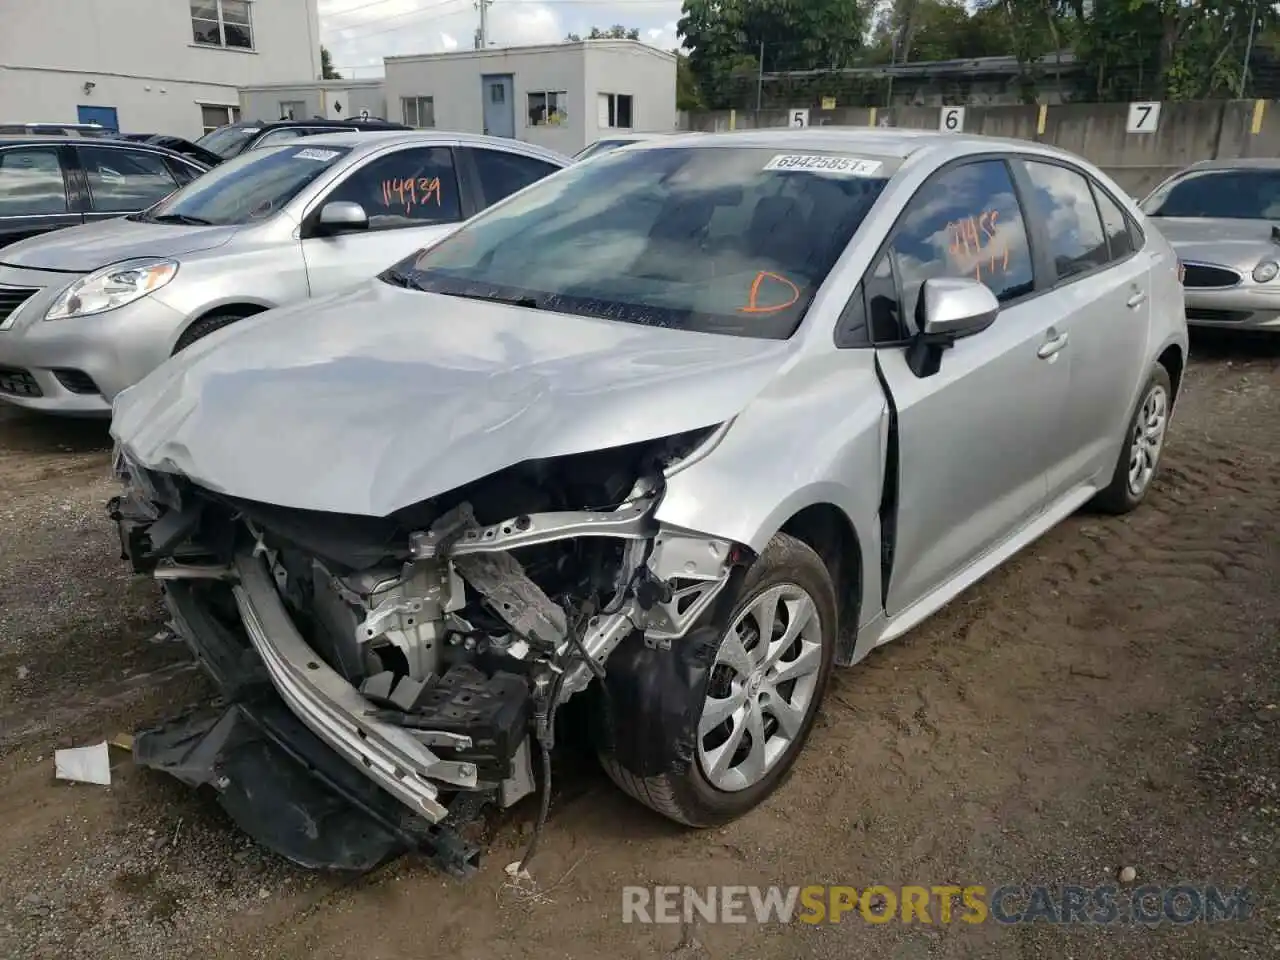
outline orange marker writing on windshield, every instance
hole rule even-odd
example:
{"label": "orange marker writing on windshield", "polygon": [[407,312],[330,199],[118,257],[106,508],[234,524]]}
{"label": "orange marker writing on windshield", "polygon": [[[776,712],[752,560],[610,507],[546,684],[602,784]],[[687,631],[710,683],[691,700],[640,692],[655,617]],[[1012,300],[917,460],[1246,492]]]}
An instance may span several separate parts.
{"label": "orange marker writing on windshield", "polygon": [[[744,313],[771,313],[784,310],[796,303],[800,297],[800,290],[792,281],[776,273],[768,271],[759,271],[755,277],[750,288],[747,304],[738,310]],[[766,278],[777,281],[790,289],[789,299],[782,303],[774,305],[760,306],[758,301],[761,287]]]}

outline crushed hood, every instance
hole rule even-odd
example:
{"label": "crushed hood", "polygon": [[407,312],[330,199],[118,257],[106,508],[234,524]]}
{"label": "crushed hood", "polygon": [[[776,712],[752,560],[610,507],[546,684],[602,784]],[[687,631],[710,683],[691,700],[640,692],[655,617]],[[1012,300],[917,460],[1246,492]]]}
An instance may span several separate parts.
{"label": "crushed hood", "polygon": [[224,244],[241,228],[234,226],[196,226],[137,222],[121,217],[75,227],[64,228],[18,242],[0,249],[0,263],[28,269],[86,273],[110,264],[141,257],[177,258]]}
{"label": "crushed hood", "polygon": [[1262,260],[1269,259],[1280,261],[1280,245],[1271,240],[1272,227],[1280,224],[1267,220],[1216,219],[1211,218],[1153,218],[1152,221],[1163,236],[1171,243],[1181,260],[1232,267],[1248,275]]}
{"label": "crushed hood", "polygon": [[791,348],[788,342],[694,333],[554,313],[400,289],[375,280],[337,296],[267,312],[223,329],[176,356],[116,399],[111,433],[133,459],[150,468],[183,475],[209,489],[266,504],[380,517],[525,460],[574,454],[667,436],[719,423],[739,413],[781,367]]}

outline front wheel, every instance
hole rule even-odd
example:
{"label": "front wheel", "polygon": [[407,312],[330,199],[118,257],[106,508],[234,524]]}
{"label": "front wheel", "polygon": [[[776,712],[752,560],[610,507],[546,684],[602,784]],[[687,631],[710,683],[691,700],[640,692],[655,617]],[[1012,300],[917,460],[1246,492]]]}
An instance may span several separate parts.
{"label": "front wheel", "polygon": [[[601,751],[602,764],[616,784],[632,796],[671,819],[690,826],[704,827],[722,824],[751,811],[783,783],[811,731],[832,667],[838,626],[835,592],[824,562],[809,546],[787,535],[776,535],[737,586],[730,611],[718,633],[714,657],[701,682],[688,693],[702,699],[701,708],[688,710],[671,740],[657,747],[666,754],[661,771],[638,777],[608,751]],[[613,722],[647,728],[655,717],[615,717]],[[634,709],[662,709],[661,705],[641,700]]]}
{"label": "front wheel", "polygon": [[1171,411],[1173,394],[1169,372],[1157,363],[1144,388],[1126,433],[1126,441],[1117,462],[1109,485],[1096,496],[1094,504],[1105,513],[1121,514],[1133,510],[1144,500],[1158,471]]}

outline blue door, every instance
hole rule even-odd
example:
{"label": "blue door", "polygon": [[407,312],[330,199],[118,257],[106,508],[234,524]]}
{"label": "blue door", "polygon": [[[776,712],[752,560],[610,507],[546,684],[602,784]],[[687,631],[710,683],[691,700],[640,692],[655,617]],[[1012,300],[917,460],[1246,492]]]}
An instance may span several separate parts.
{"label": "blue door", "polygon": [[119,128],[116,108],[99,106],[79,105],[77,109],[78,115],[78,122],[84,124],[97,124],[112,132],[119,132]]}
{"label": "blue door", "polygon": [[481,77],[482,83],[484,133],[493,136],[515,138],[513,90],[513,75],[485,75]]}

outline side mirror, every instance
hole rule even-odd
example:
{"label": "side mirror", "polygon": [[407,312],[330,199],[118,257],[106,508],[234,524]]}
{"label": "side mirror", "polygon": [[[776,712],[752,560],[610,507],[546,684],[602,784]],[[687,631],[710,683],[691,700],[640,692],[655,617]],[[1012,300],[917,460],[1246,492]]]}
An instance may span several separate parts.
{"label": "side mirror", "polygon": [[965,278],[930,278],[922,284],[916,309],[916,320],[919,333],[912,341],[907,358],[909,367],[920,377],[933,375],[939,367],[942,350],[950,346],[958,339],[978,333],[991,325],[999,314],[1000,304],[989,288],[977,280]]}
{"label": "side mirror", "polygon": [[319,223],[323,233],[329,235],[369,230],[369,218],[363,207],[358,203],[347,201],[333,201],[324,205],[320,212]]}
{"label": "side mirror", "polygon": [[977,333],[991,325],[999,313],[999,303],[990,289],[979,281],[966,278],[933,278],[925,281],[922,286],[917,307],[917,321],[920,334],[927,338],[947,342]]}

